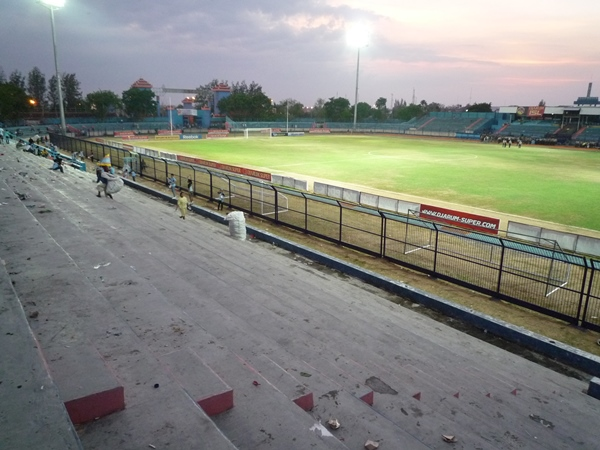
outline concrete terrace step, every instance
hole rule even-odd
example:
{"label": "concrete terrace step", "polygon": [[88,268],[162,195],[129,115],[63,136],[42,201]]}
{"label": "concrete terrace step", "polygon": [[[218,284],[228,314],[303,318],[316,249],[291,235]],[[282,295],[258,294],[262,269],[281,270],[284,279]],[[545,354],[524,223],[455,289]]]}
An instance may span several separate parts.
{"label": "concrete terrace step", "polygon": [[341,425],[340,429],[330,432],[351,448],[361,448],[366,440],[370,439],[392,448],[408,448],[412,449],[429,448],[405,430],[378,413],[365,402],[342,388],[339,383],[325,376],[311,366],[301,361],[296,360],[292,356],[280,351],[266,357],[296,379],[302,379],[302,383],[308,386],[317,393],[312,415],[317,420],[325,424],[330,419],[338,419]]}
{"label": "concrete terrace step", "polygon": [[[24,226],[19,234],[10,236],[7,266],[14,273],[15,285],[25,293],[25,302],[30,312],[37,311],[40,317],[32,322],[42,341],[47,343],[72,342],[88,339],[94,343],[103,357],[107,358],[126,387],[127,409],[88,424],[79,429],[84,446],[92,448],[139,448],[145,442],[155,445],[169,445],[175,442],[189,448],[202,443],[203,448],[230,449],[234,447],[199,408],[170,377],[163,367],[144,347],[138,338],[89,281],[70,254],[65,253],[59,242],[69,238],[74,252],[93,253],[99,250],[96,244],[82,240],[77,226],[70,221],[61,221],[43,215],[47,227],[55,231],[58,241],[44,237],[45,230],[19,201],[15,201],[15,210],[23,216],[16,221]],[[153,384],[161,385],[159,389],[152,389]],[[156,411],[155,404],[160,404],[161,408]],[[98,271],[89,266],[91,273]]]}
{"label": "concrete terrace step", "polygon": [[335,449],[346,449],[347,447],[315,422],[312,417],[291,401],[278,389],[268,383],[260,383],[262,378],[259,371],[247,361],[227,350],[213,347],[209,350],[205,348],[201,353],[203,360],[232,386],[236,393],[235,408],[212,418],[214,422],[235,445],[242,449],[268,448],[277,449],[301,449],[312,448]]}
{"label": "concrete terrace step", "polygon": [[313,410],[314,406],[314,399],[313,392],[308,389],[305,383],[297,379],[276,363],[265,355],[260,355],[258,359],[263,363],[257,369],[264,382],[271,384],[285,395],[294,403],[302,409],[308,412]]}
{"label": "concrete terrace step", "polygon": [[[2,351],[2,362],[0,366],[0,447],[8,449],[22,449],[74,450],[83,448],[65,409],[57,388],[49,374],[42,357],[41,350],[30,329],[21,305],[2,262],[0,266],[0,345]],[[0,224],[10,217],[9,213],[0,216]],[[5,254],[2,247],[0,255]]]}
{"label": "concrete terrace step", "polygon": [[181,349],[163,355],[159,357],[173,376],[181,385],[185,391],[204,411],[208,416],[214,416],[222,413],[234,407],[234,395],[233,391],[210,367],[206,365],[196,353],[189,348]]}
{"label": "concrete terrace step", "polygon": [[124,388],[111,371],[106,365],[101,355],[88,343],[84,341],[65,345],[61,342],[44,346],[43,352],[53,378],[59,389],[60,394],[71,420],[75,425],[93,421],[125,408]]}

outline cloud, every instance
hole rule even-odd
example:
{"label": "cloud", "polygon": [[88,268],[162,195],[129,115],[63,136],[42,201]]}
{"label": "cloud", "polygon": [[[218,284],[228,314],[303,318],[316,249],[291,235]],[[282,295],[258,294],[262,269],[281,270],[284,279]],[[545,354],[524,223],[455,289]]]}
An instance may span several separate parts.
{"label": "cloud", "polygon": [[[232,81],[257,81],[274,100],[293,98],[311,106],[318,98],[345,96],[353,102],[357,52],[346,44],[346,29],[352,22],[370,23],[371,35],[369,47],[361,51],[359,98],[370,103],[382,96],[411,99],[414,87],[419,98],[442,103],[466,103],[475,97],[498,104],[536,104],[541,97],[554,104],[572,102],[600,72],[600,29],[595,22],[600,13],[600,2],[581,0],[566,5],[558,0],[525,3],[515,0],[494,4],[472,0],[451,3],[439,0],[406,3],[395,0],[304,0],[275,0],[203,2],[176,0],[165,2],[142,0],[67,0],[66,6],[55,14],[61,72],[76,73],[84,93],[106,88],[120,94],[141,76],[156,86],[194,88],[215,78]],[[4,43],[1,63],[6,75],[16,69],[26,74],[36,65],[49,79],[54,72],[49,15],[48,10],[33,1],[3,0],[0,40]]]}

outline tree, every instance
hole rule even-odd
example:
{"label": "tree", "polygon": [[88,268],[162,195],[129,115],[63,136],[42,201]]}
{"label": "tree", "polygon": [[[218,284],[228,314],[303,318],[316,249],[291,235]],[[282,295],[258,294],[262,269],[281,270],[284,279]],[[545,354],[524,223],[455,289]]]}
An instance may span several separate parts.
{"label": "tree", "polygon": [[0,84],[0,121],[7,123],[11,122],[15,123],[24,117],[27,111],[31,106],[29,103],[29,98],[24,89],[19,87],[12,83],[9,82]]}
{"label": "tree", "polygon": [[408,121],[414,118],[422,117],[425,113],[422,106],[413,104],[408,105],[407,106],[405,102],[404,106],[400,106],[394,110],[394,118],[398,119],[402,121]]}
{"label": "tree", "polygon": [[539,102],[538,106],[543,107],[545,107],[546,103],[544,99],[543,99]]}
{"label": "tree", "polygon": [[232,84],[232,94],[239,93],[252,95],[264,93],[262,91],[262,86],[257,83],[252,81],[248,87],[245,81],[240,82],[236,82]]}
{"label": "tree", "polygon": [[324,108],[325,100],[321,98],[318,98],[315,102],[312,109],[312,116],[317,119],[324,119],[325,117],[325,112]]}
{"label": "tree", "polygon": [[57,84],[57,79],[55,75],[52,75],[48,82],[48,88],[46,96],[48,104],[49,104],[49,108],[55,111],[59,110],[58,104],[59,104]]}
{"label": "tree", "polygon": [[80,84],[77,79],[75,74],[64,73],[61,77],[62,78],[63,94],[63,98],[66,108],[73,110],[80,108],[83,104],[83,99],[82,94],[80,88]]}
{"label": "tree", "polygon": [[136,121],[155,114],[156,113],[157,105],[154,92],[148,89],[130,88],[130,89],[122,93],[122,103],[126,114],[131,118]]}
{"label": "tree", "polygon": [[46,80],[45,76],[38,67],[34,67],[28,74],[28,86],[27,90],[29,94],[36,102],[42,112],[43,112],[45,108],[46,98]]}
{"label": "tree", "polygon": [[216,86],[220,84],[226,84],[226,82],[215,79],[206,84],[196,88],[196,95],[195,99],[196,103],[196,107],[199,109],[203,107],[208,107],[211,102],[213,98],[213,94],[212,89]]}
{"label": "tree", "polygon": [[357,121],[361,121],[366,119],[372,116],[372,109],[370,105],[368,103],[364,102],[359,102],[357,105]]}
{"label": "tree", "polygon": [[0,65],[0,84],[6,83],[7,81],[6,76],[4,72],[4,71]]}
{"label": "tree", "polygon": [[121,99],[113,91],[101,90],[90,93],[86,96],[86,107],[99,121],[104,121],[107,116],[121,107]]}
{"label": "tree", "polygon": [[350,107],[350,103],[347,99],[339,97],[337,98],[331,97],[328,101],[324,103],[323,108],[326,118],[331,121],[338,122],[345,122],[350,121],[353,116],[353,113]]}
{"label": "tree", "polygon": [[387,99],[383,97],[380,97],[376,100],[375,105],[375,110],[373,113],[374,118],[378,120],[384,120],[387,118],[388,114],[388,110],[386,106],[387,100]]}
{"label": "tree", "polygon": [[272,108],[271,100],[260,90],[255,90],[252,92],[247,91],[245,92],[238,91],[233,93],[229,96],[222,99],[218,102],[218,107],[220,111],[228,115],[235,120],[263,120],[272,116]]}
{"label": "tree", "polygon": [[286,99],[275,105],[275,113],[277,118],[286,119],[291,119],[304,116],[304,105],[298,101],[294,99]]}
{"label": "tree", "polygon": [[468,106],[468,112],[492,112],[491,106],[491,102],[489,103],[476,103],[472,105]]}
{"label": "tree", "polygon": [[17,70],[15,70],[10,74],[8,82],[21,89],[24,91],[26,90],[25,81],[25,79],[21,72]]}

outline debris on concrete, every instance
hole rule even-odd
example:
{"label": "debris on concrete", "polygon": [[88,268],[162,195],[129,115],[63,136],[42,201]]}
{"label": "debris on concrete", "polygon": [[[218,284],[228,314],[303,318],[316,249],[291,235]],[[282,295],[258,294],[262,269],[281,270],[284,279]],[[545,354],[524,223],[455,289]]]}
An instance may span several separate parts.
{"label": "debris on concrete", "polygon": [[327,425],[332,429],[335,430],[339,429],[341,425],[339,421],[336,419],[330,419],[327,421]]}
{"label": "debris on concrete", "polygon": [[252,384],[255,386],[260,386],[260,383],[258,381],[254,380]]}
{"label": "debris on concrete", "polygon": [[369,440],[367,440],[364,446],[366,450],[374,450],[378,448],[379,447],[379,443],[375,441]]}
{"label": "debris on concrete", "polygon": [[446,442],[449,443],[453,443],[457,442],[457,438],[453,435],[442,435],[442,439]]}
{"label": "debris on concrete", "polygon": [[99,269],[99,268],[108,266],[112,263],[109,262],[108,263],[100,264],[99,264],[95,266],[94,265],[94,269]]}
{"label": "debris on concrete", "polygon": [[39,312],[38,311],[34,311],[29,314],[30,319],[31,318],[34,319],[38,317],[39,316]]}

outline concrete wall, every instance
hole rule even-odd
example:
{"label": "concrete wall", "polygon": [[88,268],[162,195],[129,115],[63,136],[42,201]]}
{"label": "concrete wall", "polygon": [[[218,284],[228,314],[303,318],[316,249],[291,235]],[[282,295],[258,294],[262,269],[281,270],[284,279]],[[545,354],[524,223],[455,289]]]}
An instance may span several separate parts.
{"label": "concrete wall", "polygon": [[552,241],[556,241],[562,250],[587,255],[596,256],[600,256],[600,239],[548,229],[536,226],[509,221],[508,224],[507,237],[524,240],[536,243],[547,247]]}

